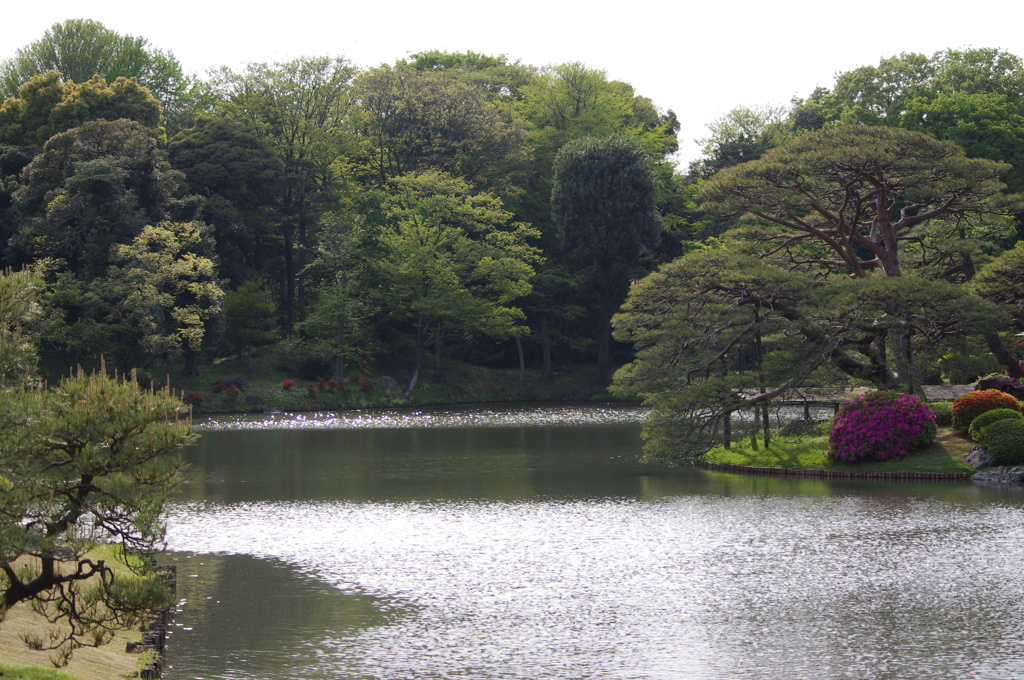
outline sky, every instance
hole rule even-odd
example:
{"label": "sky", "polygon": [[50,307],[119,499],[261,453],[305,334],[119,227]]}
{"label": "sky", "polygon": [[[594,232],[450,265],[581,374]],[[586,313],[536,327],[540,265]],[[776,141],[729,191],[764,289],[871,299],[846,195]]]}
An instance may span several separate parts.
{"label": "sky", "polygon": [[153,47],[173,52],[187,72],[200,76],[219,66],[240,67],[247,63],[282,61],[302,56],[343,56],[358,67],[369,68],[427,50],[472,51],[539,66],[576,61],[607,72],[609,79],[629,82],[639,95],[649,97],[660,110],[673,110],[681,121],[679,163],[686,164],[700,155],[695,140],[708,136],[707,125],[737,106],[781,105],[810,94],[816,86],[831,87],[835,74],[906,52],[933,53],[946,49],[993,47],[1024,57],[1024,37],[1015,3],[889,0],[886,4],[823,3],[818,0],[741,0],[697,3],[686,0],[610,4],[605,11],[590,3],[569,3],[562,0],[522,0],[514,3],[488,4],[467,0],[336,3],[295,0],[262,4],[201,0],[154,3],[120,0],[48,0],[38,3],[16,2],[5,8],[0,25],[0,60],[13,56],[17,49],[37,40],[52,24],[73,18],[93,19],[120,33],[145,37]]}

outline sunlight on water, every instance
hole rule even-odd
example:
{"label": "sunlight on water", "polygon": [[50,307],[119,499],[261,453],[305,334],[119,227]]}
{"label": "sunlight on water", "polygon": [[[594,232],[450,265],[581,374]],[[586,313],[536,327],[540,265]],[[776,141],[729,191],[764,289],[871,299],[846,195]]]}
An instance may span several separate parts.
{"label": "sunlight on water", "polygon": [[641,422],[646,411],[635,406],[583,407],[559,407],[546,406],[527,408],[496,407],[492,409],[476,407],[450,409],[368,410],[316,413],[276,413],[232,418],[221,416],[195,421],[198,430],[339,429],[372,428],[380,429],[411,428],[498,427],[521,426],[539,427],[550,425],[594,425]]}
{"label": "sunlight on water", "polygon": [[894,500],[855,496],[816,498],[690,496],[651,501],[620,500],[517,503],[310,503],[178,504],[169,516],[170,549],[191,553],[230,553],[277,561],[386,613],[386,623],[323,634],[307,641],[308,657],[293,654],[283,669],[264,677],[237,667],[227,676],[193,676],[186,660],[177,660],[178,677],[581,679],[693,679],[998,678],[1024,675],[1020,566],[1024,553],[1024,512],[1017,506],[962,507],[942,500]]}

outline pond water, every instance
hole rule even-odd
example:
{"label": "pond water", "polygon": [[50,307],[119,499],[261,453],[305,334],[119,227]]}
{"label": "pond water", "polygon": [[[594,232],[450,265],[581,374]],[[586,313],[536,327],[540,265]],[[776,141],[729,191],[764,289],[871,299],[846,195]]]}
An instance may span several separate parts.
{"label": "pond water", "polygon": [[591,407],[287,416],[207,423],[199,444],[188,451],[187,481],[176,493],[168,515],[169,561],[178,565],[180,605],[169,642],[167,679],[404,679],[893,679],[1022,677],[1024,500],[1018,492],[965,484],[895,484],[759,478],[640,464],[639,410]]}

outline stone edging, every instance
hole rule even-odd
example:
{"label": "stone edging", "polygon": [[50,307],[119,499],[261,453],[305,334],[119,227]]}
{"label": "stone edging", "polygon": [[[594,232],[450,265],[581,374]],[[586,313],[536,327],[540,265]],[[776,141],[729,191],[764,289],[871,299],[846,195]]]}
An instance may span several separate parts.
{"label": "stone edging", "polygon": [[[155,613],[150,619],[148,629],[144,633],[142,642],[128,642],[125,651],[131,653],[153,652],[155,657],[140,668],[137,676],[144,680],[157,680],[162,677],[164,666],[164,655],[166,647],[170,609],[165,609]],[[166,581],[172,594],[172,598],[176,595],[177,575],[176,566],[172,565],[159,568],[161,576]]]}
{"label": "stone edging", "polygon": [[695,466],[714,471],[763,476],[790,477],[801,477],[821,479],[838,479],[918,482],[923,481],[966,482],[971,480],[972,473],[877,472],[859,472],[811,469],[771,468],[717,463],[706,461],[694,461]]}

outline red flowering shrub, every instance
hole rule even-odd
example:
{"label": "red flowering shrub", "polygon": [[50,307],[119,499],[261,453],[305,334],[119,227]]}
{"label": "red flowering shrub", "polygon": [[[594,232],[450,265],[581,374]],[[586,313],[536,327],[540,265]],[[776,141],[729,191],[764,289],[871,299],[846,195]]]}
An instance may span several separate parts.
{"label": "red flowering shrub", "polygon": [[235,386],[230,386],[224,391],[224,395],[232,399],[238,396],[240,392],[239,388]]}
{"label": "red flowering shrub", "polygon": [[966,432],[974,418],[990,410],[998,408],[1008,408],[1021,412],[1021,402],[1013,396],[998,390],[989,389],[985,390],[975,390],[962,395],[953,402],[952,411],[952,428],[959,432]]}
{"label": "red flowering shrub", "polygon": [[282,389],[286,391],[290,389],[295,386],[295,382],[289,379],[285,379],[287,380],[283,380],[281,385]]}
{"label": "red flowering shrub", "polygon": [[317,395],[317,390],[316,385],[311,384],[306,387],[307,396],[314,397]]}
{"label": "red flowering shrub", "polygon": [[886,460],[907,455],[911,450],[928,444],[934,439],[936,430],[934,413],[918,396],[894,391],[876,391],[844,403],[836,416],[830,438],[830,449],[827,457],[832,461],[853,462],[865,460]]}
{"label": "red flowering shrub", "polygon": [[369,378],[360,376],[357,380],[359,387],[362,391],[369,391],[373,386],[373,382]]}
{"label": "red flowering shrub", "polygon": [[197,392],[191,391],[184,395],[183,400],[184,403],[191,406],[195,406],[204,403],[205,400],[203,396]]}
{"label": "red flowering shrub", "polygon": [[341,389],[342,385],[337,381],[333,379],[329,379],[327,382],[327,388],[332,391],[336,390]]}

